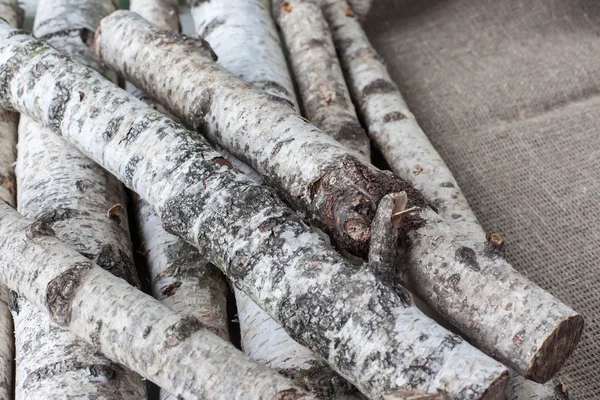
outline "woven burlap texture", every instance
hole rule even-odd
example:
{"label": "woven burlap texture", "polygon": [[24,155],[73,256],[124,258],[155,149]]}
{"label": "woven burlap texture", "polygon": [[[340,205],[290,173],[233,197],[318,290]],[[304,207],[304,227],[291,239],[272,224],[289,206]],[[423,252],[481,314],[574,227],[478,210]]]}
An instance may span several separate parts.
{"label": "woven burlap texture", "polygon": [[410,107],[433,143],[451,168],[486,231],[500,233],[507,242],[509,259],[517,269],[583,314],[587,325],[581,342],[559,376],[568,386],[572,399],[600,399],[600,212],[600,3],[596,0],[376,0],[366,22],[366,28],[373,43],[385,60]]}

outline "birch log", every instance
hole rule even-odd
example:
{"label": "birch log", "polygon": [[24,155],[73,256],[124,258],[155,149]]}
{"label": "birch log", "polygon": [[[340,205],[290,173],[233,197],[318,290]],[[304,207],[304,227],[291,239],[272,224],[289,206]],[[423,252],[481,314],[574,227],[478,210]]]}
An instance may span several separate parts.
{"label": "birch log", "polygon": [[[346,0],[325,0],[322,5],[354,99],[368,128],[370,134],[394,172],[408,180],[427,198],[435,204],[447,223],[476,242],[484,242],[486,236],[458,185],[451,172],[419,126],[389,74],[383,61],[371,44],[350,6]],[[555,389],[556,385],[550,382],[544,386],[525,380],[513,372],[510,377],[508,396],[510,400],[530,399],[537,396],[541,399],[552,398],[557,395]],[[494,243],[495,235],[491,235],[488,246],[497,251],[502,242]]]}
{"label": "birch log", "polygon": [[[211,148],[201,136],[170,120],[88,69],[73,62],[43,43],[0,23],[0,79],[5,82],[0,93],[0,105],[17,109],[49,127],[76,145],[155,207],[167,231],[179,235],[195,246],[242,290],[282,325],[291,337],[320,354],[342,375],[371,397],[379,397],[384,393],[419,388],[429,393],[445,392],[460,397],[496,399],[505,388],[506,369],[458,337],[449,333],[414,307],[407,292],[391,293],[366,270],[354,270],[269,189],[253,183]],[[209,368],[233,369],[220,361],[219,345],[213,344],[214,361],[207,363],[195,358],[177,359],[151,377],[167,390],[181,393],[181,384],[200,383],[194,376],[179,380],[175,379],[187,366],[199,365],[190,372],[210,378]],[[142,348],[134,347],[132,355],[118,361],[142,373],[142,366],[133,362],[163,355],[154,347],[144,345],[145,354],[139,354]],[[135,316],[148,320],[161,304],[137,308],[135,300],[130,305],[118,304],[119,308],[135,307]],[[141,335],[144,329],[140,322],[124,320],[123,324]],[[104,353],[111,358],[118,340],[108,340]],[[113,14],[133,17],[137,26],[142,19],[134,13],[121,11]],[[179,37],[163,31],[159,34],[166,43]],[[112,287],[106,298],[119,299]],[[0,277],[15,287],[17,280]],[[37,303],[43,304],[44,294],[40,293]],[[239,378],[228,383],[241,385]],[[100,306],[113,307],[114,301]],[[101,335],[113,330],[102,328]],[[110,309],[101,315],[111,315]]]}
{"label": "birch log", "polygon": [[177,0],[130,0],[130,10],[137,13],[146,20],[155,25],[164,29],[168,29],[176,32],[180,31],[179,11],[178,2]]}
{"label": "birch log", "polygon": [[303,107],[307,117],[313,124],[356,153],[366,162],[370,162],[370,145],[369,140],[357,117],[336,53],[333,41],[320,7],[321,0],[273,0],[273,13],[280,28],[288,51],[288,58],[292,67],[302,100]]}
{"label": "birch log", "polygon": [[323,10],[328,22],[352,95],[371,138],[382,153],[394,173],[407,180],[437,207],[439,214],[453,227],[479,242],[485,242],[485,234],[468,204],[451,172],[418,124],[414,116],[409,110],[400,92],[391,78],[383,61],[372,46],[360,24],[346,0],[324,0]]}
{"label": "birch log", "polygon": [[[119,11],[104,19],[96,35],[95,52],[111,67],[148,92],[189,125],[202,129],[215,141],[255,168],[293,207],[301,211],[334,239],[340,247],[363,255],[370,235],[370,226],[378,201],[387,193],[406,191],[408,200],[406,207],[415,209],[402,220],[401,233],[409,250],[406,255],[407,284],[436,311],[464,333],[479,347],[524,375],[538,381],[547,381],[572,352],[581,335],[583,320],[579,314],[516,272],[506,261],[484,243],[476,243],[452,230],[415,189],[398,177],[361,162],[338,143],[303,120],[289,108],[267,96],[218,67],[211,58],[210,47],[204,42],[190,37],[157,31],[134,14]],[[116,46],[119,37],[130,37],[130,42]]]}
{"label": "birch log", "polygon": [[566,385],[560,382],[550,380],[545,384],[539,384],[531,381],[525,380],[521,377],[513,372],[510,372],[510,380],[506,390],[507,400],[568,400],[569,398]]}
{"label": "birch log", "polygon": [[[282,49],[277,30],[271,16],[270,0],[212,0],[208,2],[189,2],[197,33],[209,42],[218,56],[219,65],[261,90],[287,102],[297,110],[297,102],[292,81]],[[351,385],[329,368],[326,362],[310,350],[302,346],[289,337],[283,328],[241,291],[236,290],[235,294],[241,333],[242,349],[254,359],[285,375],[294,379],[304,387],[321,397],[330,397],[353,391]],[[230,154],[220,151],[223,156],[259,184],[262,178],[255,171]]]}
{"label": "birch log", "polygon": [[[16,186],[13,163],[16,159],[17,127],[19,115],[0,107],[0,200],[4,201],[14,207],[15,205]],[[11,399],[13,395],[14,332],[13,323],[8,304],[9,289],[4,285],[0,283],[0,399]],[[0,0],[0,16],[13,26],[20,26],[23,19],[23,10],[19,6],[16,0]]]}
{"label": "birch log", "polygon": [[[127,203],[124,188],[115,178],[52,132],[23,116],[19,126],[19,155],[17,163],[17,174],[19,187],[18,208],[23,215],[43,221],[63,240],[79,252],[114,274],[137,286],[138,282],[132,258],[127,217],[124,207]],[[16,354],[16,397],[26,399],[71,398],[142,399],[146,397],[144,381],[138,375],[111,362],[97,352],[96,348],[86,343],[71,333],[52,323],[48,317],[26,301],[15,296],[11,302],[17,339]],[[98,68],[91,51],[83,41],[78,21],[73,28],[62,31],[45,30],[46,37],[52,45],[82,62]],[[52,27],[44,21],[53,21],[54,25],[69,28],[57,17],[48,11],[65,6],[61,2],[43,0],[38,3],[36,26]],[[95,11],[94,3],[105,1],[70,1],[68,5],[76,6],[70,16],[75,21],[93,18],[89,16],[76,17],[78,13]],[[111,215],[106,214],[111,208],[117,210]]]}
{"label": "birch log", "polygon": [[[298,399],[309,398],[283,377],[256,363],[211,332],[194,317],[177,313],[68,247],[56,238],[52,229],[41,220],[34,221],[23,217],[7,205],[0,203],[0,236],[4,238],[0,245],[0,279],[49,316],[53,322],[67,328],[112,360],[121,363],[184,399]],[[231,370],[244,371],[231,380]]]}
{"label": "birch log", "polygon": [[202,1],[188,0],[194,21],[196,32],[210,43],[218,57],[219,64],[232,73],[261,90],[291,105],[298,111],[298,107],[293,84],[282,49],[278,33],[270,14],[270,0],[220,0]]}

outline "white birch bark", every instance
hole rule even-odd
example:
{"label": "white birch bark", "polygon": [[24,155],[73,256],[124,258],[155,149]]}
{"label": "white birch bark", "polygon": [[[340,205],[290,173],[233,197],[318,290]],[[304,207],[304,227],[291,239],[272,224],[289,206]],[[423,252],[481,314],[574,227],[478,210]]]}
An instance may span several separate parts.
{"label": "white birch bark", "polygon": [[[189,2],[197,33],[210,43],[218,58],[219,65],[261,90],[286,101],[297,110],[297,102],[292,81],[282,49],[277,30],[271,17],[270,0],[212,0],[208,2]],[[241,291],[235,289],[235,295],[238,308],[238,317],[242,333],[241,340],[243,350],[254,359],[285,375],[294,379],[304,387],[321,397],[330,397],[355,390],[348,383],[331,369],[324,360],[289,337],[283,328]],[[226,151],[220,151],[224,157],[258,183],[262,180],[258,173]]]}
{"label": "white birch bark", "polygon": [[[269,189],[255,184],[212,149],[201,136],[170,120],[88,69],[60,55],[50,47],[0,22],[0,77],[6,84],[0,92],[0,105],[17,109],[53,129],[102,165],[155,207],[167,231],[179,235],[194,245],[241,289],[283,326],[291,337],[321,355],[345,378],[371,397],[379,397],[384,393],[417,388],[431,393],[444,392],[460,397],[497,399],[506,384],[506,369],[458,337],[451,334],[428,318],[412,305],[408,292],[390,293],[370,272],[354,269],[315,233]],[[199,383],[199,376],[211,377],[205,368],[233,369],[216,358],[207,363],[193,357],[186,351],[185,361],[171,354],[160,361],[170,368],[161,368],[156,375],[144,375],[175,394],[183,392],[180,383]],[[104,306],[137,311],[123,320],[123,325],[140,334],[144,328],[139,321],[150,320],[161,304],[137,306],[137,299],[126,306],[120,303],[112,285],[101,284],[112,291],[103,293],[113,302],[95,301]],[[172,348],[142,347],[133,346],[117,360],[141,373],[144,369],[141,361],[159,357]],[[116,354],[116,347],[124,342],[119,338],[110,338],[102,350],[109,358]],[[152,26],[134,13],[119,11],[112,16],[133,18],[135,26]],[[179,36],[161,30],[158,38],[172,47]],[[12,276],[0,277],[27,295]],[[195,376],[176,380],[182,369]],[[187,38],[188,43],[196,50],[200,39]],[[46,294],[40,293],[36,303],[42,305]],[[239,377],[228,384],[241,385]],[[111,310],[105,310],[98,315],[112,315]],[[107,334],[113,329],[102,329],[100,334]],[[213,345],[212,354],[217,354],[218,345]],[[154,35],[152,28],[142,35]],[[191,372],[186,366],[197,365]],[[97,293],[86,289],[86,295]]]}
{"label": "white birch bark", "polygon": [[288,52],[288,56],[302,100],[303,108],[307,117],[312,123],[358,155],[366,162],[370,162],[370,142],[357,117],[336,53],[333,41],[320,7],[321,0],[273,0],[273,13],[280,28]]}
{"label": "white birch bark", "polygon": [[485,234],[468,204],[451,172],[418,124],[414,116],[409,110],[400,92],[391,78],[383,61],[372,46],[346,0],[323,0],[323,10],[328,22],[353,98],[359,109],[371,138],[380,150],[394,173],[407,180],[437,207],[439,213],[450,225],[478,242],[485,242]]}
{"label": "white birch bark", "polygon": [[[163,229],[159,217],[149,204],[136,195],[135,198],[140,234],[149,269],[153,296],[174,310],[183,313],[193,315],[225,341],[229,341],[226,303],[228,289],[222,273],[215,267],[202,258],[197,249],[176,236],[170,234]],[[137,13],[148,21],[161,28],[175,31],[179,31],[179,19],[176,1],[150,0],[132,0],[130,4],[130,10]],[[131,93],[156,109],[166,111],[140,90],[134,87]],[[176,400],[176,396],[161,388],[160,393],[160,400]]]}
{"label": "white birch bark", "polygon": [[146,20],[155,25],[164,29],[168,29],[176,32],[180,31],[179,11],[178,2],[177,0],[130,0],[130,10],[137,13]]}
{"label": "white birch bark", "polygon": [[[310,398],[280,375],[255,362],[211,332],[195,317],[177,313],[68,247],[54,236],[54,232],[46,223],[27,219],[5,204],[0,203],[0,237],[4,238],[0,245],[0,279],[39,309],[44,311],[54,322],[72,331],[110,359],[130,368],[175,394],[187,399],[269,399],[292,400]],[[231,370],[244,371],[231,380]]]}
{"label": "white birch bark", "polygon": [[[531,379],[545,382],[560,368],[579,340],[583,326],[583,318],[569,307],[516,272],[503,257],[499,257],[493,244],[477,243],[451,229],[411,185],[390,173],[361,162],[342,146],[303,120],[289,108],[254,89],[217,66],[211,58],[210,48],[205,42],[183,35],[174,35],[158,31],[133,14],[121,11],[104,19],[96,35],[95,49],[105,63],[147,91],[186,123],[207,133],[212,139],[255,168],[267,183],[275,187],[283,198],[326,232],[339,246],[358,254],[365,254],[370,234],[370,226],[378,201],[387,193],[406,191],[408,199],[407,208],[417,207],[404,217],[400,227],[407,249],[406,264],[407,284],[435,310],[470,338],[477,346]],[[124,35],[133,39],[125,45],[116,46],[115,42]]]}
{"label": "white birch bark", "polygon": [[[10,205],[15,206],[16,185],[13,164],[16,159],[16,151],[18,114],[4,109],[0,107],[0,199]],[[11,399],[13,395],[13,366],[15,341],[13,323],[8,304],[9,289],[4,285],[0,283],[0,399]],[[23,11],[16,0],[0,0],[0,16],[13,26],[21,26],[23,18]]]}
{"label": "white birch bark", "polygon": [[212,45],[211,46],[217,55],[219,64],[230,72],[263,91],[285,101],[298,111],[298,107],[293,84],[281,46],[278,32],[271,17],[270,6],[270,0],[220,0],[202,1],[188,0],[195,25],[196,32]]}
{"label": "white birch bark", "polygon": [[[127,200],[124,189],[118,180],[55,134],[23,115],[19,127],[19,155],[17,163],[17,174],[19,187],[18,208],[23,215],[46,222],[64,242],[102,267],[136,286],[138,282],[132,258],[127,217],[125,210]],[[96,349],[69,332],[52,323],[49,318],[26,301],[15,296],[12,303],[17,338],[16,355],[16,397],[22,399],[75,398],[142,399],[146,396],[145,383],[138,375],[111,362],[98,353]],[[98,67],[91,52],[82,39],[79,28],[51,34],[47,38],[54,47],[85,63]],[[48,16],[43,10],[49,10],[48,4],[58,5],[53,1],[40,1],[36,21],[45,21]],[[93,2],[79,1],[79,8],[87,4],[93,12]]]}
{"label": "white birch bark", "polygon": [[[371,136],[382,152],[394,172],[408,180],[438,207],[439,214],[444,217],[447,223],[476,242],[485,242],[485,234],[451,172],[419,126],[390,76],[384,63],[370,43],[368,38],[346,0],[324,0],[323,9],[330,28],[355,101],[359,106]],[[509,400],[522,400],[532,398],[554,398],[556,385],[550,381],[546,386],[525,380],[516,373],[511,373],[508,394]],[[495,244],[490,240],[489,246],[501,246],[501,243]]]}

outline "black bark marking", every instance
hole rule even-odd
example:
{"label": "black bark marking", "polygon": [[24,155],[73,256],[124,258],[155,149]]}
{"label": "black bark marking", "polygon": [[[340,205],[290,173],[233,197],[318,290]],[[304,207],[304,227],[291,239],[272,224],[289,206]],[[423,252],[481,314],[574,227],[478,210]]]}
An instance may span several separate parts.
{"label": "black bark marking", "polygon": [[376,79],[365,86],[362,90],[362,97],[366,97],[373,94],[381,94],[392,93],[397,90],[394,84],[386,80],[382,79]]}
{"label": "black bark marking", "polygon": [[278,142],[274,145],[273,149],[271,152],[271,156],[273,156],[273,157],[277,155],[283,146],[291,143],[296,139],[294,138],[289,138]]}
{"label": "black bark marking", "polygon": [[456,250],[455,256],[457,261],[465,264],[474,271],[480,271],[480,267],[478,263],[475,251],[469,247],[463,246]]}
{"label": "black bark marking", "polygon": [[295,381],[301,386],[307,389],[313,393],[319,398],[334,398],[353,393],[357,391],[354,387],[335,372],[329,368],[325,362],[317,362],[313,361],[314,365],[310,368],[301,370],[293,368],[291,369],[278,370],[279,373]]}
{"label": "black bark marking", "polygon": [[88,213],[82,213],[76,209],[66,208],[60,207],[48,212],[44,213],[37,217],[37,220],[46,224],[49,226],[53,225],[55,222],[67,220],[80,215],[85,215]]}
{"label": "black bark marking", "polygon": [[459,283],[461,279],[460,275],[456,273],[454,274],[453,274],[448,278],[447,282],[450,287],[456,291],[457,290],[457,286]]}
{"label": "black bark marking", "polygon": [[107,125],[106,129],[103,133],[102,136],[105,142],[107,142],[111,140],[116,132],[118,131],[125,117],[121,116],[116,118],[111,119]]}
{"label": "black bark marking", "polygon": [[462,215],[457,213],[452,213],[451,216],[451,218],[456,219],[458,219],[462,217]]}
{"label": "black bark marking", "polygon": [[171,284],[164,288],[161,292],[162,298],[174,296],[177,291],[177,290],[180,286],[181,288],[182,282],[178,281]]}
{"label": "black bark marking", "polygon": [[116,370],[109,365],[97,364],[92,364],[88,369],[89,374],[95,377],[108,381],[113,380],[116,375]]}
{"label": "black bark marking", "polygon": [[[108,371],[109,367],[96,364],[88,366],[74,358],[61,361],[40,368],[30,372],[27,377],[23,385],[26,389],[32,386],[36,383],[58,375],[62,375],[70,371],[85,370],[91,375],[104,377],[111,379],[115,376],[114,370],[112,375],[112,377]],[[102,375],[102,373],[107,374],[106,376]],[[99,375],[94,375],[95,372]]]}
{"label": "black bark marking", "polygon": [[53,98],[49,107],[47,116],[48,118],[48,125],[56,132],[60,131],[60,126],[64,117],[64,114],[66,110],[66,105],[70,98],[70,94],[67,88],[66,89],[59,80],[55,85],[55,90],[56,96]]}
{"label": "black bark marking", "polygon": [[212,32],[213,30],[222,25],[226,22],[224,19],[218,18],[213,20],[208,24],[206,25],[200,34],[201,37],[204,38]]}
{"label": "black bark marking", "polygon": [[387,123],[404,119],[406,118],[406,116],[399,112],[393,112],[386,114],[383,118],[383,123]]}
{"label": "black bark marking", "polygon": [[80,286],[83,275],[92,268],[91,262],[77,262],[75,266],[59,275],[49,283],[46,289],[46,296],[45,305],[49,312],[51,319],[56,323],[60,325],[68,325],[71,319],[71,304],[72,300]]}
{"label": "black bark marking", "polygon": [[203,132],[205,127],[207,124],[206,117],[212,114],[211,113],[212,100],[213,96],[212,89],[207,89],[202,92],[200,96],[195,103],[190,106],[191,110],[194,110],[192,118],[193,124],[193,128],[199,130]]}
{"label": "black bark marking", "polygon": [[257,81],[253,82],[253,85],[263,90],[264,91],[268,91],[270,90],[284,95],[287,97],[291,97],[289,91],[280,84],[274,81]]}
{"label": "black bark marking", "polygon": [[327,43],[325,40],[321,39],[314,39],[314,38],[306,42],[305,46],[308,50],[309,49],[317,47],[324,47],[328,44]]}
{"label": "black bark marking", "polygon": [[202,324],[200,320],[193,316],[185,316],[175,324],[168,327],[165,333],[166,339],[164,343],[165,347],[172,347],[177,345],[189,337],[194,333],[199,330],[207,327]]}
{"label": "black bark marking", "polygon": [[148,337],[152,330],[152,328],[151,326],[147,326],[144,330],[142,336],[145,340]]}
{"label": "black bark marking", "polygon": [[8,303],[9,309],[15,313],[17,315],[18,315],[20,311],[18,301],[19,301],[19,297],[18,293],[10,289],[8,299]]}
{"label": "black bark marking", "polygon": [[26,237],[31,240],[37,237],[44,236],[55,236],[55,232],[47,223],[43,221],[38,220],[31,224],[26,234]]}
{"label": "black bark marking", "polygon": [[349,121],[351,122],[346,122],[340,127],[338,131],[333,134],[333,136],[336,140],[341,141],[345,139],[349,141],[355,142],[367,136],[362,126],[359,123],[354,121]]}
{"label": "black bark marking", "polygon": [[455,185],[451,182],[447,181],[449,182],[444,182],[440,184],[440,187],[451,188],[455,187]]}
{"label": "black bark marking", "polygon": [[172,45],[175,44],[182,45],[190,48],[192,52],[196,51],[200,51],[208,55],[214,62],[219,59],[208,42],[198,35],[189,35],[181,34],[167,30],[152,30],[147,35],[147,40],[150,42],[156,41],[159,47]]}
{"label": "black bark marking", "polygon": [[128,254],[124,253],[122,250],[113,248],[113,246],[109,244],[104,244],[94,260],[97,265],[110,272],[114,275],[123,279],[135,287],[137,282],[134,264]]}

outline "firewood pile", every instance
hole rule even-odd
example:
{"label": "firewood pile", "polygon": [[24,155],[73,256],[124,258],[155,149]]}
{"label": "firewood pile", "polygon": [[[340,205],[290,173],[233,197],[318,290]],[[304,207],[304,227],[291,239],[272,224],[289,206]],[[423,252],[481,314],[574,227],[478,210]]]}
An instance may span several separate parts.
{"label": "firewood pile", "polygon": [[[552,379],[575,348],[584,327],[581,315],[515,271],[505,257],[503,238],[483,231],[452,174],[415,119],[359,23],[368,1],[324,0],[189,0],[197,35],[180,35],[179,9],[176,0],[132,0],[128,12],[108,0],[39,0],[32,34],[19,29],[23,16],[16,0],[0,0],[0,198],[0,260],[1,304],[0,399],[152,399],[146,380],[160,388],[160,399],[566,399],[566,386]],[[232,344],[228,311],[235,299],[243,352]],[[391,170],[380,170],[371,164],[371,145],[381,152]],[[131,235],[139,240],[146,262],[135,264]]]}

